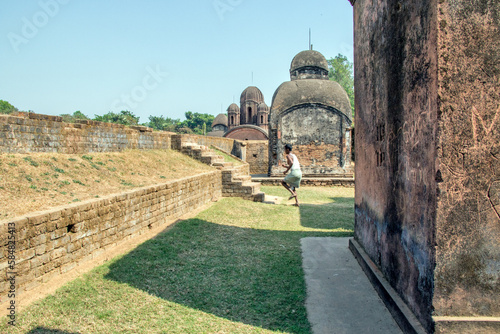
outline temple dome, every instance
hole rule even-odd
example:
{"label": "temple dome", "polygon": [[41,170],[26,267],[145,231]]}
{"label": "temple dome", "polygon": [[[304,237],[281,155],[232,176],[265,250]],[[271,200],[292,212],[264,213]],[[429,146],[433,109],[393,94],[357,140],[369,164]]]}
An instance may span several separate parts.
{"label": "temple dome", "polygon": [[227,108],[228,113],[234,112],[235,113],[239,113],[240,111],[240,109],[238,105],[234,103],[232,103],[228,108],[228,110]]}
{"label": "temple dome", "polygon": [[212,128],[213,127],[217,125],[223,125],[227,127],[228,123],[228,119],[226,115],[222,113],[216,116],[212,124]]}
{"label": "temple dome", "polygon": [[329,70],[328,63],[326,59],[320,52],[313,50],[306,50],[299,53],[293,58],[290,69],[290,73],[304,67],[317,67],[323,69],[327,71]]}
{"label": "temple dome", "polygon": [[248,86],[242,93],[240,98],[241,104],[245,101],[253,101],[259,103],[264,102],[264,98],[262,93],[257,87],[253,86]]}
{"label": "temple dome", "polygon": [[349,97],[345,91],[337,82],[326,80],[318,80],[310,79],[306,80],[288,81],[279,86],[273,97],[271,112],[274,117],[294,107],[302,105],[313,104],[325,106],[330,106],[338,110],[348,118],[350,123],[352,120],[352,115]]}
{"label": "temple dome", "polygon": [[269,107],[266,103],[263,102],[258,105],[258,112],[269,112],[270,108]]}

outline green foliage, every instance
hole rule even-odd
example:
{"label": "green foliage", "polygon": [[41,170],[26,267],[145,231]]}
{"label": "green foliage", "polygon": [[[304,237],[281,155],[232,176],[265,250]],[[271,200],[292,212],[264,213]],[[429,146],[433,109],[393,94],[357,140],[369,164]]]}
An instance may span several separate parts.
{"label": "green foliage", "polygon": [[347,93],[351,104],[352,112],[353,117],[354,115],[354,86],[353,67],[353,63],[349,62],[346,56],[341,55],[343,54],[338,54],[335,58],[331,58],[328,62],[330,70],[329,71],[329,79],[338,83],[342,86]]}
{"label": "green foliage", "polygon": [[114,123],[126,125],[130,126],[131,125],[138,125],[139,121],[139,117],[134,115],[131,111],[122,111],[119,113],[109,112],[106,114],[101,116],[96,114],[93,120],[103,122]]}
{"label": "green foliage", "polygon": [[190,111],[185,113],[186,120],[182,121],[182,122],[178,119],[173,119],[168,117],[160,116],[149,116],[149,122],[142,125],[150,127],[156,130],[160,130],[180,133],[191,134],[198,134],[203,135],[212,130],[211,125],[215,117],[209,114],[194,113]]}
{"label": "green foliage", "polygon": [[76,111],[72,114],[62,114],[60,115],[63,119],[64,122],[69,123],[74,123],[78,120],[89,120],[90,118],[88,117],[80,111]]}
{"label": "green foliage", "polygon": [[182,122],[179,128],[188,128],[192,130],[196,134],[203,134],[203,124],[206,124],[206,132],[210,132],[212,129],[211,125],[214,120],[215,116],[208,114],[194,113],[190,111],[185,113],[186,120]]}
{"label": "green foliage", "polygon": [[19,110],[8,102],[3,100],[0,100],[0,114],[11,114],[11,113],[19,111]]}
{"label": "green foliage", "polygon": [[173,119],[168,117],[160,116],[149,116],[149,122],[144,124],[144,125],[152,128],[156,130],[158,130],[174,132],[176,131],[176,126],[180,123],[180,119]]}
{"label": "green foliage", "polygon": [[78,184],[84,186],[86,185],[79,180],[73,180],[73,183]]}
{"label": "green foliage", "polygon": [[24,157],[23,160],[29,162],[31,166],[37,167],[40,165],[30,157]]}

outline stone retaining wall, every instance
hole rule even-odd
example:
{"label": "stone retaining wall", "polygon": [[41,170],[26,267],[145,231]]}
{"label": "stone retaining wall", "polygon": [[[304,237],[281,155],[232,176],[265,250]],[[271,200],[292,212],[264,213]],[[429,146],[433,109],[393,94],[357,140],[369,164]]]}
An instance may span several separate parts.
{"label": "stone retaining wall", "polygon": [[[355,186],[355,182],[354,178],[350,179],[342,178],[317,178],[313,179],[303,178],[300,185],[303,186],[336,186],[349,187],[353,188]],[[252,178],[252,181],[261,183],[264,186],[280,186],[284,176],[283,174],[283,178],[274,177],[258,178]]]}
{"label": "stone retaining wall", "polygon": [[76,123],[68,123],[62,122],[62,117],[36,114],[32,113],[20,113],[16,116],[6,115],[0,115],[0,153],[23,153],[46,152],[71,153],[106,152],[114,152],[126,149],[171,149],[171,133],[160,131],[153,132],[150,128],[139,126],[133,126],[129,127],[124,125],[86,120],[81,120]]}
{"label": "stone retaining wall", "polygon": [[75,123],[64,123],[61,116],[54,116],[20,112],[16,115],[0,115],[0,153],[31,153],[44,152],[77,154],[95,152],[118,152],[127,149],[180,149],[181,141],[190,142],[209,147],[214,146],[230,153],[249,163],[251,167],[252,173],[267,173],[267,141],[256,141],[244,142],[227,138],[206,136],[190,134],[178,134],[162,131],[154,131],[150,128],[142,126],[127,126],[119,124],[100,122],[89,120],[80,120]]}
{"label": "stone retaining wall", "polygon": [[[8,290],[13,282],[17,295],[22,294],[57,276],[70,270],[82,263],[96,257],[122,241],[130,238],[162,224],[168,219],[174,219],[221,197],[222,181],[221,171],[214,171],[158,185],[150,186],[115,195],[58,208],[48,211],[35,213],[0,223],[0,304],[7,302]],[[15,256],[15,266],[9,267],[9,256]],[[15,243],[8,238],[15,235]],[[8,274],[15,271],[16,275]],[[8,281],[13,277],[15,281]]]}

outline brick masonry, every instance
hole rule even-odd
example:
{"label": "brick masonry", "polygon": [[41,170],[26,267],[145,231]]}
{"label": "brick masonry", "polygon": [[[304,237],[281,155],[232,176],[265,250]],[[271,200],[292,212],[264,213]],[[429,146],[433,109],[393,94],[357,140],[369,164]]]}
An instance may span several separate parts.
{"label": "brick masonry", "polygon": [[[244,142],[228,138],[184,134],[180,135],[173,133],[161,131],[153,131],[149,128],[141,126],[126,126],[118,124],[100,122],[88,120],[82,120],[77,123],[68,123],[62,122],[62,117],[29,113],[20,113],[16,116],[8,115],[0,115],[0,153],[35,153],[39,152],[66,153],[74,154],[96,152],[115,152],[127,149],[175,149],[180,150],[180,139],[209,147],[214,146],[222,149],[244,160],[249,157],[252,172],[262,170],[262,163],[268,164],[262,157],[268,153],[263,150],[264,143],[258,141]],[[248,156],[246,152],[249,147],[253,153]],[[252,157],[257,154],[257,158]],[[172,140],[173,135],[176,139]]]}
{"label": "brick masonry", "polygon": [[269,161],[268,158],[269,154],[268,151],[269,149],[268,140],[250,140],[245,142],[246,144],[246,161],[250,166],[250,174],[268,174],[268,165]]}
{"label": "brick masonry", "polygon": [[149,128],[139,126],[135,127],[129,127],[117,124],[83,120],[75,124],[62,122],[62,117],[43,115],[31,113],[22,113],[18,116],[0,115],[0,153],[24,153],[47,152],[69,153],[114,152],[126,149],[169,149],[171,145],[171,132],[153,131]]}
{"label": "brick masonry", "polygon": [[355,238],[429,333],[500,333],[500,229],[500,165],[499,160],[500,144],[500,120],[499,97],[500,85],[499,2],[483,0],[432,0],[403,2],[394,0],[355,0],[354,5],[355,37],[356,153]]}
{"label": "brick masonry", "polygon": [[224,135],[228,138],[244,141],[255,140],[268,140],[267,131],[263,130],[256,126],[244,125],[231,129]]}
{"label": "brick masonry", "polygon": [[0,303],[6,302],[9,283],[6,279],[9,271],[7,259],[8,241],[8,226],[14,226],[16,232],[15,253],[16,291],[22,294],[57,276],[70,270],[80,264],[98,256],[121,241],[126,240],[211,202],[219,199],[222,195],[222,176],[220,170],[157,185],[146,187],[103,198],[70,205],[44,212],[39,212],[0,223]]}
{"label": "brick masonry", "polygon": [[[185,142],[186,138],[180,137],[181,149],[183,153],[203,162],[222,171],[222,195],[225,197],[240,197],[249,200],[260,202],[265,201],[265,194],[260,191],[260,183],[252,182],[250,174],[250,165],[233,155],[233,159],[237,160],[241,163],[235,165],[233,162],[226,162],[223,157],[218,155],[211,149],[205,146],[190,142]],[[174,136],[174,140],[180,139]],[[231,155],[227,151],[223,153]],[[223,152],[224,150],[219,148]]]}
{"label": "brick masonry", "polygon": [[[351,187],[351,188],[355,186],[354,178],[331,178],[326,177],[322,178],[302,178],[300,186],[332,186]],[[284,174],[282,178],[276,177],[266,177],[262,178],[258,177],[252,178],[252,181],[260,183],[265,186],[281,186],[281,183],[284,177]]]}
{"label": "brick masonry", "polygon": [[350,149],[351,142],[350,135],[350,124],[345,116],[339,112],[334,112],[318,106],[308,105],[283,114],[273,115],[273,119],[277,119],[278,126],[270,131],[269,175],[275,176],[280,174],[284,169],[280,166],[284,162],[284,144],[291,144],[293,148],[293,153],[297,155],[303,174],[318,175],[352,174],[351,154]]}

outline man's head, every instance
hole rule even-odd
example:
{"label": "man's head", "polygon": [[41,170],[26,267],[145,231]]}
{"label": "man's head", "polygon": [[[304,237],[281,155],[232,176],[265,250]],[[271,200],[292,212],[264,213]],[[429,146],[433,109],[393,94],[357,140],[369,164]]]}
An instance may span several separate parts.
{"label": "man's head", "polygon": [[290,144],[286,144],[285,147],[285,151],[288,155],[292,150],[292,146]]}

